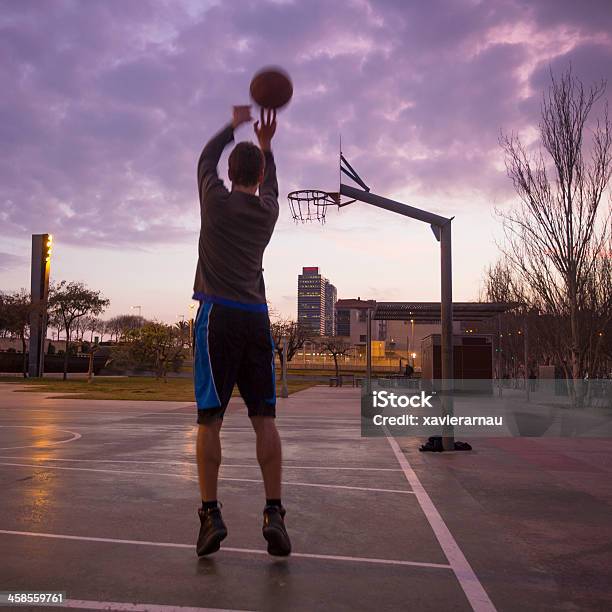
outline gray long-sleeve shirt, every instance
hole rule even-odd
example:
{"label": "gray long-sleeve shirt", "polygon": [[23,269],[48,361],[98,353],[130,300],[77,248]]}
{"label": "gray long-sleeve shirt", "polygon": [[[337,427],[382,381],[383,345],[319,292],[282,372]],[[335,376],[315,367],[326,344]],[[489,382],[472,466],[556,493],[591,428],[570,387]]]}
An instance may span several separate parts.
{"label": "gray long-sleeve shirt", "polygon": [[227,125],[206,144],[199,159],[197,172],[201,215],[201,227],[199,239],[199,254],[194,287],[194,299],[228,300],[246,305],[266,305],[266,299],[262,265],[263,254],[273,232],[279,214],[278,188],[274,158],[271,152],[265,152],[265,170],[258,196],[236,191],[229,192],[218,175],[217,166],[223,150],[233,139],[233,126]]}

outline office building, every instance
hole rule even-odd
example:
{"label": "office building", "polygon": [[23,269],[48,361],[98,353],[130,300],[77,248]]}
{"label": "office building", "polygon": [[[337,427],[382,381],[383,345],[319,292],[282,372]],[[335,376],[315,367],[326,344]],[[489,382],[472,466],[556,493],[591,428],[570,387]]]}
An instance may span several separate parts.
{"label": "office building", "polygon": [[325,317],[324,330],[326,336],[332,336],[336,335],[336,328],[335,305],[337,298],[337,288],[326,279],[325,286]]}
{"label": "office building", "polygon": [[322,276],[318,267],[303,267],[302,272],[298,277],[298,323],[315,335],[319,336],[334,335],[335,327],[335,311],[334,306],[337,296],[337,289],[326,278]]}

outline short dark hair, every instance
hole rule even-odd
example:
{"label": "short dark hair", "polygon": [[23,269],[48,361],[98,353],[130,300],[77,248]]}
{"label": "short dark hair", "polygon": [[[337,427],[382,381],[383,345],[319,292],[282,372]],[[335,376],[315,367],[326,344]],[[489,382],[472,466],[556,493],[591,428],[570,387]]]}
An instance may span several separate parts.
{"label": "short dark hair", "polygon": [[252,186],[258,183],[265,163],[265,159],[260,148],[253,143],[245,141],[237,144],[229,155],[229,177],[232,183],[244,186]]}

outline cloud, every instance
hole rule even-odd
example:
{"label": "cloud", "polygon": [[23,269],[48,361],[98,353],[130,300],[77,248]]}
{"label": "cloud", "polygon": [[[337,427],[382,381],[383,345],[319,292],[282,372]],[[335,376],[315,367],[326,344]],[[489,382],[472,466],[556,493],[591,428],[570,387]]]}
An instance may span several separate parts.
{"label": "cloud", "polygon": [[12,254],[3,252],[0,252],[0,271],[4,272],[12,269],[22,265],[26,262],[26,258]]}
{"label": "cloud", "polygon": [[610,75],[611,17],[607,2],[589,2],[587,7],[572,2],[511,0],[495,3],[452,0],[425,2],[355,0],[269,3],[243,1],[217,3],[92,1],[4,3],[0,26],[0,85],[6,94],[0,102],[0,141],[5,156],[0,169],[1,234],[15,236],[50,230],[66,243],[142,248],[194,239],[198,229],[195,163],[205,139],[229,119],[230,105],[246,101],[250,76],[262,65],[280,62],[294,77],[295,98],[281,117],[276,145],[282,193],[298,187],[333,188],[337,167],[338,133],[342,132],[345,151],[364,178],[383,194],[406,189],[422,197],[446,193],[478,193],[481,200],[509,197],[512,191],[500,165],[499,130],[522,129],[537,122],[541,89],[546,86],[548,66],[561,71],[570,60],[586,82]]}

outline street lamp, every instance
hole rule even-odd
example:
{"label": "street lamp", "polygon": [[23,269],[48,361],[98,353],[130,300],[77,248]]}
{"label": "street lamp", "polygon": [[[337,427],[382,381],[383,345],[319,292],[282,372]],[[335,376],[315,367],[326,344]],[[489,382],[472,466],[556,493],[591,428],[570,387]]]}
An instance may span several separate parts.
{"label": "street lamp", "polygon": [[141,312],[142,308],[140,305],[134,305],[136,306],[131,306],[131,310],[138,309],[138,318],[139,316],[138,326],[141,327],[142,325],[142,316]]}
{"label": "street lamp", "polygon": [[288,339],[286,335],[283,335],[282,338],[282,353],[283,357],[282,361],[281,380],[282,378],[281,395],[282,398],[288,398],[287,373]]}
{"label": "street lamp", "polygon": [[193,311],[195,307],[195,303],[191,302],[188,306],[190,311],[189,322],[189,338],[191,355],[193,359],[194,353],[194,322]]}
{"label": "street lamp", "polygon": [[31,272],[31,302],[33,306],[30,315],[30,329],[28,371],[30,377],[42,377],[44,368],[44,355],[47,321],[47,313],[49,286],[50,263],[53,239],[51,234],[33,234],[32,239]]}

